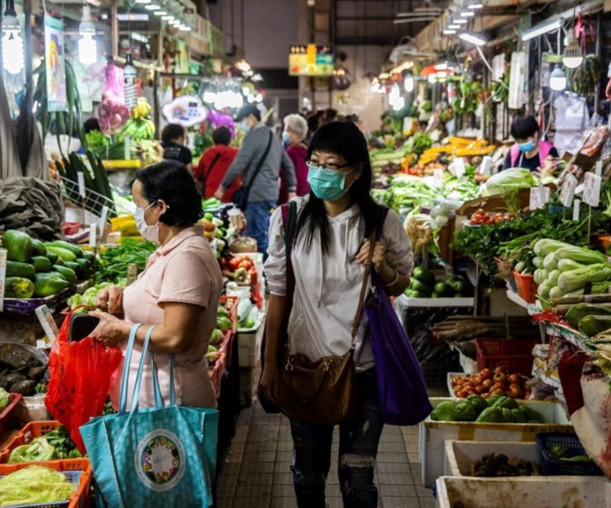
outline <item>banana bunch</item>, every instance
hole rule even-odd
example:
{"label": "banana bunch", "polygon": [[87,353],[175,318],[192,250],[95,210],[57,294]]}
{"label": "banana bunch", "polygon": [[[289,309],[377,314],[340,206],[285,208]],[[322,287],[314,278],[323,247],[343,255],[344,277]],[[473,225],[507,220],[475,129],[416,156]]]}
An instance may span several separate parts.
{"label": "banana bunch", "polygon": [[137,105],[131,110],[131,119],[145,119],[149,118],[152,108],[147,99],[143,97],[139,97],[137,101]]}
{"label": "banana bunch", "polygon": [[117,135],[117,137],[120,141],[128,137],[134,140],[151,140],[155,138],[155,126],[152,120],[139,118],[137,119],[130,118],[125,125]]}

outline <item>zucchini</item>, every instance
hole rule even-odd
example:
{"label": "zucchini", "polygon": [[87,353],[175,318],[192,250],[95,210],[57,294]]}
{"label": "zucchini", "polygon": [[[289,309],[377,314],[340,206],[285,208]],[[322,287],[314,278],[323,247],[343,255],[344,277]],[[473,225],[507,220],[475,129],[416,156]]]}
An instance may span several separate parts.
{"label": "zucchini", "polygon": [[8,260],[6,263],[6,277],[19,277],[29,279],[34,281],[35,279],[36,270],[32,264]]}
{"label": "zucchini", "polygon": [[8,298],[27,299],[33,296],[35,289],[34,283],[29,279],[21,277],[6,277],[5,282],[4,296]]}
{"label": "zucchini", "polygon": [[600,314],[598,315],[588,315],[582,318],[578,323],[578,329],[587,336],[592,337],[607,330],[611,329],[611,315],[606,315]]}
{"label": "zucchini", "polygon": [[586,303],[580,303],[571,307],[564,317],[572,326],[577,327],[580,321],[587,316],[592,315],[607,315],[611,316],[611,309],[597,305]]}
{"label": "zucchini", "polygon": [[32,263],[37,273],[38,272],[48,272],[52,270],[52,264],[47,256],[34,256],[32,259]]}
{"label": "zucchini", "polygon": [[77,257],[72,251],[50,244],[46,244],[47,251],[55,254],[64,261],[75,261]]}
{"label": "zucchini", "polygon": [[60,274],[71,284],[73,284],[77,282],[77,277],[75,271],[70,268],[66,266],[54,266],[53,269],[56,272]]}
{"label": "zucchini", "polygon": [[71,252],[78,258],[83,256],[83,251],[77,246],[68,242],[58,240],[46,243],[49,246],[58,247],[67,250]]}

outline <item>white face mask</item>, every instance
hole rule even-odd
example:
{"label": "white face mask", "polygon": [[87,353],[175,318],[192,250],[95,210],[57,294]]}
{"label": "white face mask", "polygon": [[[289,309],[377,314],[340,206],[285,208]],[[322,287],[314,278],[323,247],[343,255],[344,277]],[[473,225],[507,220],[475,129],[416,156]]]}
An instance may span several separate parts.
{"label": "white face mask", "polygon": [[144,239],[157,243],[159,243],[159,221],[153,226],[147,224],[144,215],[146,211],[156,203],[156,201],[145,208],[139,207],[137,205],[134,215],[134,219],[138,230]]}

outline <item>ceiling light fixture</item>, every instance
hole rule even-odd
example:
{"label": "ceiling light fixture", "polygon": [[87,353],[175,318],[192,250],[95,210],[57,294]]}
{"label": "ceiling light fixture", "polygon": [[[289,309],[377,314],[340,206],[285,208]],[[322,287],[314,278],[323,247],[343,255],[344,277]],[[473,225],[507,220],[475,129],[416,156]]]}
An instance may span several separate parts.
{"label": "ceiling light fixture", "polygon": [[156,4],[152,3],[154,4],[149,4],[144,7],[146,10],[153,11],[159,10],[162,7],[158,4]]}
{"label": "ceiling light fixture", "polygon": [[21,34],[21,28],[16,13],[13,0],[8,0],[1,27],[2,31],[2,48],[3,68],[10,74],[15,75],[21,73],[24,67],[24,57],[23,40]]}
{"label": "ceiling light fixture", "polygon": [[163,16],[167,15],[167,11],[163,10],[157,10],[159,11],[154,11],[154,15],[159,16]]}
{"label": "ceiling light fixture", "polygon": [[462,11],[460,14],[461,17],[465,18],[474,17],[475,15],[475,14],[472,10],[468,10],[466,11]]}
{"label": "ceiling light fixture", "polygon": [[530,29],[525,31],[522,35],[522,41],[527,41],[542,35],[558,30],[562,27],[562,20],[559,18],[550,22],[546,22],[535,26]]}
{"label": "ceiling light fixture", "polygon": [[468,9],[474,10],[478,10],[483,8],[484,7],[483,3],[475,3],[468,5]]}
{"label": "ceiling light fixture", "polygon": [[581,65],[584,59],[582,50],[580,46],[575,38],[573,31],[571,30],[568,35],[568,43],[563,52],[562,59],[563,64],[567,67],[573,69],[577,68]]}
{"label": "ceiling light fixture", "polygon": [[97,61],[97,44],[95,38],[95,26],[91,14],[91,7],[88,5],[84,5],[82,18],[79,27],[79,32],[80,38],[78,42],[79,62],[85,65],[91,65]]}
{"label": "ceiling light fixture", "polygon": [[482,37],[474,34],[468,33],[463,33],[459,35],[460,39],[466,42],[473,44],[477,46],[483,46],[486,44],[486,40]]}
{"label": "ceiling light fixture", "polygon": [[555,91],[562,91],[566,89],[567,81],[567,77],[565,73],[560,66],[557,66],[552,72],[550,76],[550,88]]}
{"label": "ceiling light fixture", "polygon": [[453,29],[448,28],[444,30],[443,29],[443,34],[446,35],[454,35],[458,32],[457,31]]}

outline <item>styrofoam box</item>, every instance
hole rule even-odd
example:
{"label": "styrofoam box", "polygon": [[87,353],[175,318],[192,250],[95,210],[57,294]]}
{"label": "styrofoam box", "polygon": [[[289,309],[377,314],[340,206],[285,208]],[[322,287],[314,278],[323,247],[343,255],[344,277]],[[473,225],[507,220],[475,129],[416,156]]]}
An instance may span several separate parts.
{"label": "styrofoam box", "polygon": [[472,465],[481,460],[484,455],[492,453],[506,455],[510,461],[517,460],[530,461],[538,467],[539,463],[539,455],[536,443],[510,442],[461,441],[453,440],[447,440],[445,443],[445,455],[444,474],[450,476],[472,476]]}
{"label": "styrofoam box", "polygon": [[[443,474],[444,466],[443,452],[445,440],[478,441],[511,441],[534,442],[536,434],[542,432],[574,432],[563,405],[557,402],[537,401],[520,402],[537,411],[544,416],[547,423],[543,424],[455,422],[432,421],[429,417],[419,424],[419,446],[422,477],[425,487],[433,488],[436,478]],[[430,398],[431,403],[435,408],[441,401],[454,401],[462,399],[448,398]]]}
{"label": "styrofoam box", "polygon": [[437,508],[451,508],[459,504],[465,508],[500,508],[520,506],[526,508],[555,508],[562,507],[597,508],[611,506],[611,482],[604,477],[556,476],[485,478],[451,477],[444,476],[437,480]]}
{"label": "styrofoam box", "polygon": [[256,363],[257,351],[257,345],[260,341],[259,338],[259,334],[263,332],[263,314],[261,313],[255,326],[250,329],[238,329],[237,333],[238,353],[238,363],[240,367],[254,367]]}

